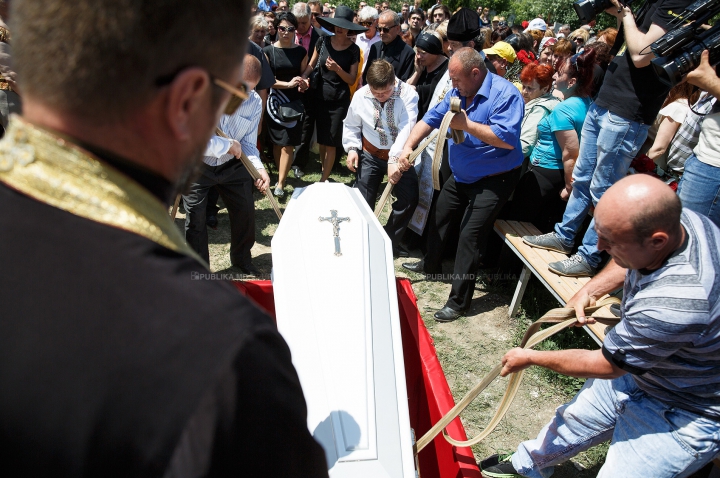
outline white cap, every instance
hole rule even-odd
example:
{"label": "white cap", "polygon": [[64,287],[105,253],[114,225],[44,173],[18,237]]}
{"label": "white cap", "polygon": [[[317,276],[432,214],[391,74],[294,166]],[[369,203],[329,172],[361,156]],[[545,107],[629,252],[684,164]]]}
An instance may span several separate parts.
{"label": "white cap", "polygon": [[545,21],[541,18],[535,18],[529,23],[527,28],[523,31],[526,32],[530,30],[535,30],[546,31],[547,29],[547,25]]}

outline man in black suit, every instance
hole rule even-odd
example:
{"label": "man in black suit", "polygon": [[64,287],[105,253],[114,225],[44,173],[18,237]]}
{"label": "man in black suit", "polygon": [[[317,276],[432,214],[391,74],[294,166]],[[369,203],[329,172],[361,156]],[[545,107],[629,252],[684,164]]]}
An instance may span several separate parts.
{"label": "man in black suit", "polygon": [[400,36],[402,17],[391,10],[385,10],[379,16],[377,29],[380,33],[381,41],[376,43],[370,48],[365,70],[363,73],[363,84],[366,84],[367,67],[376,59],[384,59],[392,64],[397,78],[403,81],[407,81],[414,71],[414,62],[415,54],[413,48],[406,44]]}

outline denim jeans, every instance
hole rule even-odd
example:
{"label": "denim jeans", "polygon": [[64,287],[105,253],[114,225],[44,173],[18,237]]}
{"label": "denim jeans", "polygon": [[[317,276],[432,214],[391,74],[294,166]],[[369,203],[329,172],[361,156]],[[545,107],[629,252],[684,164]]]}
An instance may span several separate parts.
{"label": "denim jeans", "polygon": [[536,478],[546,478],[552,475],[554,465],[561,463],[597,444],[612,439],[605,463],[598,474],[598,478],[685,477],[700,469],[720,452],[720,422],[702,416],[673,406],[650,397],[637,387],[632,376],[628,374],[612,380],[590,379],[572,401],[558,408],[554,419],[543,428],[536,439],[521,443],[512,458],[512,464],[521,475]]}
{"label": "denim jeans", "polygon": [[[575,241],[575,237],[591,206],[595,206],[606,190],[626,175],[630,164],[647,137],[648,125],[627,120],[594,104],[590,108],[582,128],[579,155],[573,171],[573,188],[562,221],[555,225],[555,232],[566,246],[572,247]],[[578,252],[592,267],[598,267],[601,257],[597,247],[597,236],[593,220],[583,239],[582,245]]]}
{"label": "denim jeans", "polygon": [[720,228],[720,168],[709,165],[701,161],[693,154],[685,161],[685,170],[678,186],[678,194],[684,207],[707,217]]}

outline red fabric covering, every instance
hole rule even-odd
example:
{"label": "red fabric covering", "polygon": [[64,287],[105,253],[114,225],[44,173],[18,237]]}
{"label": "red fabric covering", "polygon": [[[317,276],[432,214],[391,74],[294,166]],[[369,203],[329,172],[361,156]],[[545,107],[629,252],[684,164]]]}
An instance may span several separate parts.
{"label": "red fabric covering", "polygon": [[[417,302],[409,280],[405,279],[397,279],[397,285],[403,349],[411,425],[418,439],[425,433],[455,404],[441,366],[438,360],[432,339],[424,324],[417,307]],[[440,435],[419,454],[420,470],[422,478],[482,478],[470,448],[455,448],[447,442]],[[233,284],[246,296],[275,318],[274,298],[271,281],[238,281]],[[448,431],[453,438],[465,441],[466,435],[460,419],[456,419],[448,427]]]}

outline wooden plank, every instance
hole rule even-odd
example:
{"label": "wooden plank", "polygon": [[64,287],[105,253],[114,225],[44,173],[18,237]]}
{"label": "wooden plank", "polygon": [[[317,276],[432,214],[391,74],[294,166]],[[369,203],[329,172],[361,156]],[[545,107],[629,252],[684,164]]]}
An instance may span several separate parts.
{"label": "wooden plank", "polygon": [[[494,226],[496,231],[519,258],[524,262],[525,266],[521,275],[510,310],[511,316],[516,312],[523,295],[527,284],[527,277],[523,277],[527,269],[531,271],[559,301],[564,307],[570,298],[588,282],[590,278],[575,278],[560,276],[550,271],[547,266],[549,262],[565,259],[566,255],[556,252],[532,247],[524,243],[521,236],[528,235],[537,235],[541,233],[531,224],[514,221],[497,220]],[[584,326],[585,331],[600,345],[604,339],[606,325],[597,323]],[[609,313],[607,307],[598,312],[606,315]]]}
{"label": "wooden plank", "polygon": [[[585,277],[581,278],[561,276],[551,271],[554,274],[558,276],[560,281],[568,286],[569,289],[573,291],[572,295],[585,285],[590,279],[589,277]],[[526,246],[537,251],[542,258],[547,260],[548,265],[551,262],[566,260],[568,256],[564,254],[539,248],[533,248],[526,244]],[[512,224],[519,233],[522,231],[522,235],[536,235],[540,232],[529,223],[518,223],[520,222]],[[534,229],[537,233],[533,231]]]}

